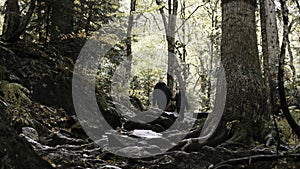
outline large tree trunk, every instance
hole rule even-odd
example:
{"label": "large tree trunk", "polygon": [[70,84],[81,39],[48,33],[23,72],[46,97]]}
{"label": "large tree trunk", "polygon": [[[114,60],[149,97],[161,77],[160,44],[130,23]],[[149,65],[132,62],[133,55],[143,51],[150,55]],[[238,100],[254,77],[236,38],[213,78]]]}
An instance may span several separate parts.
{"label": "large tree trunk", "polygon": [[255,12],[256,0],[222,0],[222,33],[221,56],[221,60],[225,70],[227,85],[227,94],[223,122],[228,124],[231,122],[235,122],[234,129],[234,135],[228,142],[235,142],[248,145],[252,143],[262,123],[262,119],[266,106],[264,86],[258,53],[255,16]]}

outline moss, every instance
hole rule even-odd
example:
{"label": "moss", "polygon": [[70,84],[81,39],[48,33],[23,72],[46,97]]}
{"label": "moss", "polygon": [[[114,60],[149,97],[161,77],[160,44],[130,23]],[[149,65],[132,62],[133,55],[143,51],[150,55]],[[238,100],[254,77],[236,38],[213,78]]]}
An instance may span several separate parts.
{"label": "moss", "polygon": [[22,127],[22,126],[26,126],[30,125],[31,117],[30,112],[29,114],[28,106],[32,105],[32,102],[28,96],[29,92],[29,90],[23,86],[19,84],[15,83],[10,83],[6,81],[0,81],[0,89],[3,95],[2,99],[7,103],[9,103],[7,108],[6,111],[6,115],[11,122],[10,124],[15,128],[18,129]]}
{"label": "moss", "polygon": [[23,105],[27,105],[32,103],[32,102],[27,95],[30,93],[28,89],[21,85],[17,83],[10,83],[6,81],[2,81],[0,82],[1,86],[1,90],[4,96],[3,95],[3,99],[7,102],[14,105],[12,106],[15,107],[20,107]]}

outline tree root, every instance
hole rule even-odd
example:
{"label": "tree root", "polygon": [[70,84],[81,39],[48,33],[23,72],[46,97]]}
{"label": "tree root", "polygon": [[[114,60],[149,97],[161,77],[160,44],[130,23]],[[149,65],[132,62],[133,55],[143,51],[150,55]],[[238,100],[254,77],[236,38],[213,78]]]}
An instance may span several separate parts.
{"label": "tree root", "polygon": [[267,155],[257,155],[246,157],[237,158],[228,160],[214,165],[214,166],[209,167],[209,169],[216,169],[229,168],[233,168],[234,165],[249,165],[256,162],[263,161],[272,161],[284,158],[300,158],[300,153],[297,153],[293,154],[287,154],[279,155],[275,154]]}

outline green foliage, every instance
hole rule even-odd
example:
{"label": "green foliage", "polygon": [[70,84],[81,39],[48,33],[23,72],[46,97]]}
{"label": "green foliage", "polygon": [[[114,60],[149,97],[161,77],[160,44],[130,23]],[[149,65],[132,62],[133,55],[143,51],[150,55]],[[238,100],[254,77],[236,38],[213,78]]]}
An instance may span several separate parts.
{"label": "green foliage", "polygon": [[[115,17],[117,12],[119,8],[119,1],[117,0],[110,1],[98,0],[77,0],[64,3],[58,3],[52,0],[41,0],[37,2],[35,11],[32,16],[31,21],[27,27],[26,34],[22,35],[24,39],[30,39],[31,42],[40,43],[46,43],[52,40],[57,37],[64,38],[68,35],[67,37],[86,37],[93,32],[98,30],[105,24],[106,24]],[[60,25],[64,25],[64,23],[55,23],[59,22],[57,14],[53,13],[58,11],[60,10],[64,16],[68,14],[73,16],[67,16],[70,18],[66,24],[73,25],[62,28],[57,27]],[[20,3],[21,8],[26,14],[26,8],[28,7],[29,1],[27,0],[21,0]],[[64,6],[64,8],[59,7],[55,7],[55,5]],[[65,18],[61,18],[61,21],[64,21]],[[66,34],[63,32],[71,32]],[[60,8],[57,10],[55,9]]]}
{"label": "green foliage", "polygon": [[[209,84],[211,67],[215,66],[220,54],[221,26],[221,9],[219,0],[204,1],[186,0],[186,6],[183,10],[182,4],[179,5],[181,9],[178,15],[181,19],[191,21],[192,25],[187,25],[186,33],[179,29],[178,35],[186,34],[186,39],[176,39],[176,56],[180,62],[184,66],[188,67],[187,74],[184,78],[187,79],[187,91],[193,95],[188,96],[196,101],[197,107],[204,111],[210,110],[213,94],[208,93],[215,89]],[[165,37],[156,32],[149,35],[146,29],[138,28],[132,30],[142,31],[143,35],[135,34],[132,43],[133,59],[132,67],[133,77],[130,83],[128,96],[138,99],[145,107],[149,106],[149,100],[155,83],[162,77],[166,78],[167,47]],[[128,16],[130,9],[120,10],[120,1],[116,0],[109,1],[101,0],[75,0],[73,7],[66,6],[65,8],[73,12],[74,26],[68,35],[61,35],[61,40],[58,46],[63,46],[67,48],[56,49],[60,54],[64,51],[72,50],[72,47],[62,44],[63,40],[69,39],[73,45],[77,37],[84,39],[93,32],[98,30],[115,18],[122,16]],[[99,103],[106,102],[111,90],[111,80],[117,67],[124,59],[126,47],[122,41],[120,44],[114,46],[101,61],[98,72],[96,90],[103,92],[101,95],[97,95]],[[37,4],[35,11],[23,37],[24,39],[29,38],[28,42],[43,43],[51,42],[51,32],[48,27],[52,25],[51,10],[49,0],[39,0]],[[1,81],[1,90],[3,94],[3,99],[11,105],[10,111],[14,114],[14,120],[26,123],[26,120],[29,116],[22,107],[31,104],[28,89],[19,84]],[[296,73],[300,72],[300,62],[299,57],[300,51],[299,44],[300,26],[299,17],[300,13],[292,1],[288,1],[291,21],[292,25],[290,34],[291,50],[287,56],[287,63],[293,54]],[[292,115],[300,125],[300,116],[299,105],[300,101],[300,77],[293,78],[290,69],[286,74],[286,88],[288,101],[290,106],[299,106],[291,109]],[[147,13],[155,14],[160,7],[153,1],[144,0],[142,1],[137,1],[137,6],[136,13],[143,14],[138,17],[140,17]],[[285,142],[296,143],[294,136],[289,126],[285,120],[280,118],[279,123],[282,138]],[[113,34],[108,34],[105,36],[98,36],[100,42],[111,45],[116,41],[121,41]],[[20,7],[23,17],[28,8],[29,0],[20,0]],[[2,26],[3,14],[0,18],[0,28]],[[2,80],[2,72],[0,66],[0,80]],[[183,59],[184,53],[186,49],[186,59]],[[161,65],[155,65],[154,60]],[[5,1],[0,1],[1,6]],[[162,27],[159,30],[165,31]],[[80,45],[76,44],[80,50]],[[127,5],[131,2],[126,1]],[[279,17],[279,23],[282,18]],[[192,41],[196,38],[196,42]],[[192,28],[190,31],[188,27]],[[105,93],[107,96],[103,97]]]}
{"label": "green foliage", "polygon": [[293,132],[291,128],[286,120],[287,119],[282,119],[281,117],[278,121],[278,123],[280,134],[281,138],[280,136],[282,142],[284,143],[291,144],[296,144],[300,141],[297,138],[297,137]]}
{"label": "green foliage", "polygon": [[115,17],[115,13],[116,13],[119,7],[119,3],[118,0],[107,1],[103,0],[84,0],[78,1],[79,0],[75,1],[75,9],[76,13],[75,18],[75,23],[76,27],[75,28],[75,32],[77,32],[81,30],[85,30],[85,32],[95,31],[99,29],[104,24],[108,23],[108,21]]}
{"label": "green foliage", "polygon": [[141,71],[136,75],[135,75],[130,83],[130,88],[129,92],[130,96],[131,96],[140,100],[144,107],[148,107],[149,106],[151,94],[153,90],[154,85],[159,81],[159,71],[154,69],[148,69],[146,70]]}
{"label": "green foliage", "polygon": [[[291,75],[288,74],[288,76],[286,76],[285,91],[286,89],[286,96],[291,114],[295,120],[298,125],[300,125],[300,104],[299,106],[300,100],[300,90],[299,85],[300,87],[300,81],[298,76],[295,80],[295,81],[292,80]],[[278,118],[279,127],[281,135],[281,139],[285,142],[291,144],[296,144],[300,141],[299,140],[295,134],[293,132],[290,126],[283,116],[282,118]]]}

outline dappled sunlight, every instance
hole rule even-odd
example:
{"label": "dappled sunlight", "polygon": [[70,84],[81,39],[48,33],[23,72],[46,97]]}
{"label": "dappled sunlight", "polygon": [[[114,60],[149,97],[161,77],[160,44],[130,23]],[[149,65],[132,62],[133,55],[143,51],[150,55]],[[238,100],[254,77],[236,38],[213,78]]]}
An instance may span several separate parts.
{"label": "dappled sunlight", "polygon": [[125,169],[151,169],[162,168],[183,169],[206,168],[214,169],[227,168],[274,168],[278,169],[299,168],[300,148],[300,56],[300,2],[294,0],[153,0],[0,0],[0,46],[0,169],[54,169],[104,168]]}

